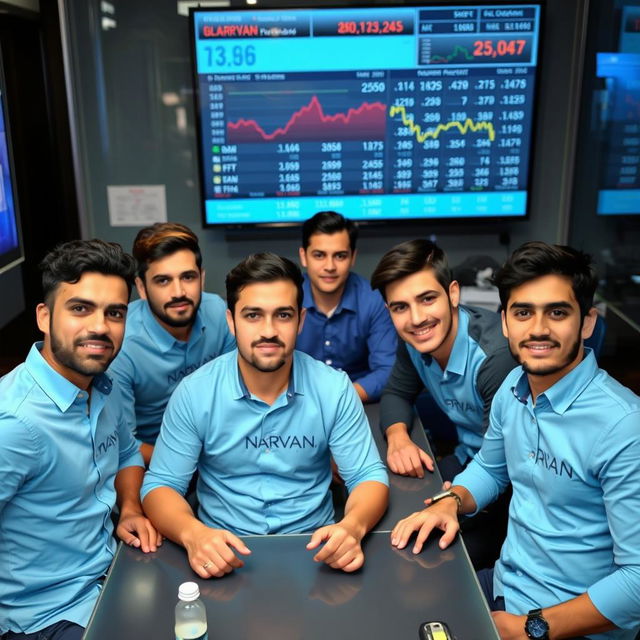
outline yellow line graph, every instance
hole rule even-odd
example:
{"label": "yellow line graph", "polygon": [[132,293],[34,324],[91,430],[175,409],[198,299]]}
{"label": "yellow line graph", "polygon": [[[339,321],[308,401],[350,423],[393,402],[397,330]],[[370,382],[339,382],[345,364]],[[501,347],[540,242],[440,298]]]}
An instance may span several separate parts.
{"label": "yellow line graph", "polygon": [[492,123],[488,121],[481,121],[475,122],[468,117],[464,122],[457,121],[453,121],[443,124],[439,124],[432,130],[423,131],[419,125],[415,123],[413,119],[407,116],[405,106],[403,105],[392,105],[388,113],[392,117],[399,113],[403,124],[408,127],[419,143],[423,142],[429,138],[437,138],[441,132],[446,131],[452,128],[457,128],[461,134],[465,134],[470,131],[475,132],[485,130],[488,134],[489,140],[493,142],[495,138],[495,130]]}

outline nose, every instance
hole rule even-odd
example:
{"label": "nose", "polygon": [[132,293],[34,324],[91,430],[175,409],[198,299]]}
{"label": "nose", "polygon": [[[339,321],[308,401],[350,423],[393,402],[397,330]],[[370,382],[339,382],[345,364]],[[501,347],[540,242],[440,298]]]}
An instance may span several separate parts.
{"label": "nose", "polygon": [[109,326],[106,320],[105,313],[100,310],[96,310],[96,312],[92,315],[91,320],[91,326],[89,327],[92,332],[96,334],[104,334],[109,332]]}
{"label": "nose", "polygon": [[264,318],[261,329],[261,333],[262,337],[267,338],[271,338],[275,337],[277,333],[272,317],[268,315]]}
{"label": "nose", "polygon": [[418,305],[410,305],[410,314],[411,322],[415,327],[421,324],[423,320],[423,317]]}
{"label": "nose", "polygon": [[335,260],[332,256],[328,256],[325,262],[325,270],[329,272],[333,272],[336,268],[335,264]]}
{"label": "nose", "polygon": [[549,334],[550,332],[548,321],[548,319],[545,313],[536,313],[533,324],[531,328],[531,334],[536,336]]}
{"label": "nose", "polygon": [[179,278],[175,278],[173,282],[172,289],[172,296],[176,298],[181,297],[185,295],[185,291],[182,280]]}

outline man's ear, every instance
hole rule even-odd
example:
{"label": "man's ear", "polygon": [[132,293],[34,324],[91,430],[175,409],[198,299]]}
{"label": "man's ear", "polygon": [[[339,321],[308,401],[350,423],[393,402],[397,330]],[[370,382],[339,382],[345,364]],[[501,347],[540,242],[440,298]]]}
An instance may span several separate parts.
{"label": "man's ear", "polygon": [[299,258],[301,265],[305,268],[307,268],[306,252],[304,248],[303,247],[299,247]]}
{"label": "man's ear", "polygon": [[508,339],[508,331],[507,327],[505,311],[503,310],[500,312],[501,316],[502,332],[504,336],[504,337]]}
{"label": "man's ear", "polygon": [[301,332],[303,328],[304,322],[306,318],[306,308],[302,308],[300,312],[300,320],[297,334],[300,335]]}
{"label": "man's ear", "polygon": [[358,249],[355,249],[352,254],[350,266],[350,268],[354,268],[352,267],[354,266],[356,261]]}
{"label": "man's ear", "polygon": [[44,303],[39,303],[36,308],[36,313],[37,325],[39,329],[43,334],[48,335],[50,331],[50,323],[51,311],[48,306]]}
{"label": "man's ear", "polygon": [[137,289],[138,294],[141,299],[146,300],[147,298],[146,288],[144,282],[140,277],[136,276],[135,281],[136,291]]}
{"label": "man's ear", "polygon": [[201,271],[201,277],[200,275],[201,281],[201,291],[204,291],[205,289],[205,278],[206,272],[204,268],[202,268]]}
{"label": "man's ear", "polygon": [[451,305],[455,308],[459,307],[460,297],[460,289],[459,284],[455,279],[449,285],[449,298]]}
{"label": "man's ear", "polygon": [[591,307],[591,308],[587,314],[584,318],[582,327],[581,332],[581,336],[582,340],[586,340],[592,336],[597,320],[598,315],[597,311],[595,307]]}
{"label": "man's ear", "polygon": [[226,319],[228,327],[230,332],[234,337],[236,336],[235,329],[235,324],[233,318],[233,316],[229,308],[226,311]]}

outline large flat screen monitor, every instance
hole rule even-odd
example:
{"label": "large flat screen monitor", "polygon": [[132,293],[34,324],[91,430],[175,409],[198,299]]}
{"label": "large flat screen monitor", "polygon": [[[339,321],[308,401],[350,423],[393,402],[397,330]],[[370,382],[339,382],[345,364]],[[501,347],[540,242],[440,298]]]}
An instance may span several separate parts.
{"label": "large flat screen monitor", "polygon": [[335,209],[358,221],[459,218],[526,217],[529,198],[529,175],[541,9],[540,4],[425,5],[421,6],[244,10],[191,10],[199,133],[199,152],[205,225],[253,225],[298,223],[320,210]]}
{"label": "large flat screen monitor", "polygon": [[11,152],[6,99],[3,79],[0,72],[0,274],[21,262],[23,258],[18,211],[14,183],[13,165]]}

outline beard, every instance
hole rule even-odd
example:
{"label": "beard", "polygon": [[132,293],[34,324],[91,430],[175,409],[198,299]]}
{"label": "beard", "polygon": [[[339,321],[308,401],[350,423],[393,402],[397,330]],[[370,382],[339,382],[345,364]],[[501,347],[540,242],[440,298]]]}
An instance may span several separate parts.
{"label": "beard", "polygon": [[[542,365],[538,368],[533,367],[521,358],[518,353],[514,351],[509,342],[509,350],[516,361],[522,365],[524,371],[528,374],[539,376],[545,376],[552,375],[564,369],[576,359],[580,351],[582,344],[582,338],[578,336],[567,355],[567,357],[561,362],[556,364]],[[545,341],[549,342],[549,338],[541,338],[533,336],[526,342],[533,341]],[[561,344],[554,341],[554,346],[559,347]],[[524,342],[519,345],[523,346]]]}
{"label": "beard", "polygon": [[[185,296],[178,298],[172,298],[171,301],[162,306],[157,305],[148,295],[147,300],[152,313],[161,321],[168,326],[175,328],[182,328],[191,326],[195,323],[195,318],[201,302],[201,295],[196,302]],[[175,317],[168,314],[166,310],[172,306],[173,305],[184,303],[191,305],[191,312],[182,317]]]}
{"label": "beard", "polygon": [[[277,371],[286,364],[286,358],[284,357],[274,362],[265,363],[252,352],[250,355],[244,354],[240,348],[238,348],[238,352],[242,359],[257,370],[265,373]],[[276,338],[277,339],[263,339],[256,341],[251,344],[252,349],[260,344],[275,344],[284,348],[285,346],[283,342]]]}
{"label": "beard", "polygon": [[[92,377],[104,372],[117,354],[112,341],[108,336],[99,334],[89,334],[75,340],[72,348],[67,348],[58,337],[50,324],[50,332],[51,352],[59,363],[68,369],[84,376]],[[89,354],[85,357],[81,357],[75,352],[75,348],[81,343],[88,340],[104,342],[112,348],[111,356],[107,357],[98,354],[94,355]]]}

